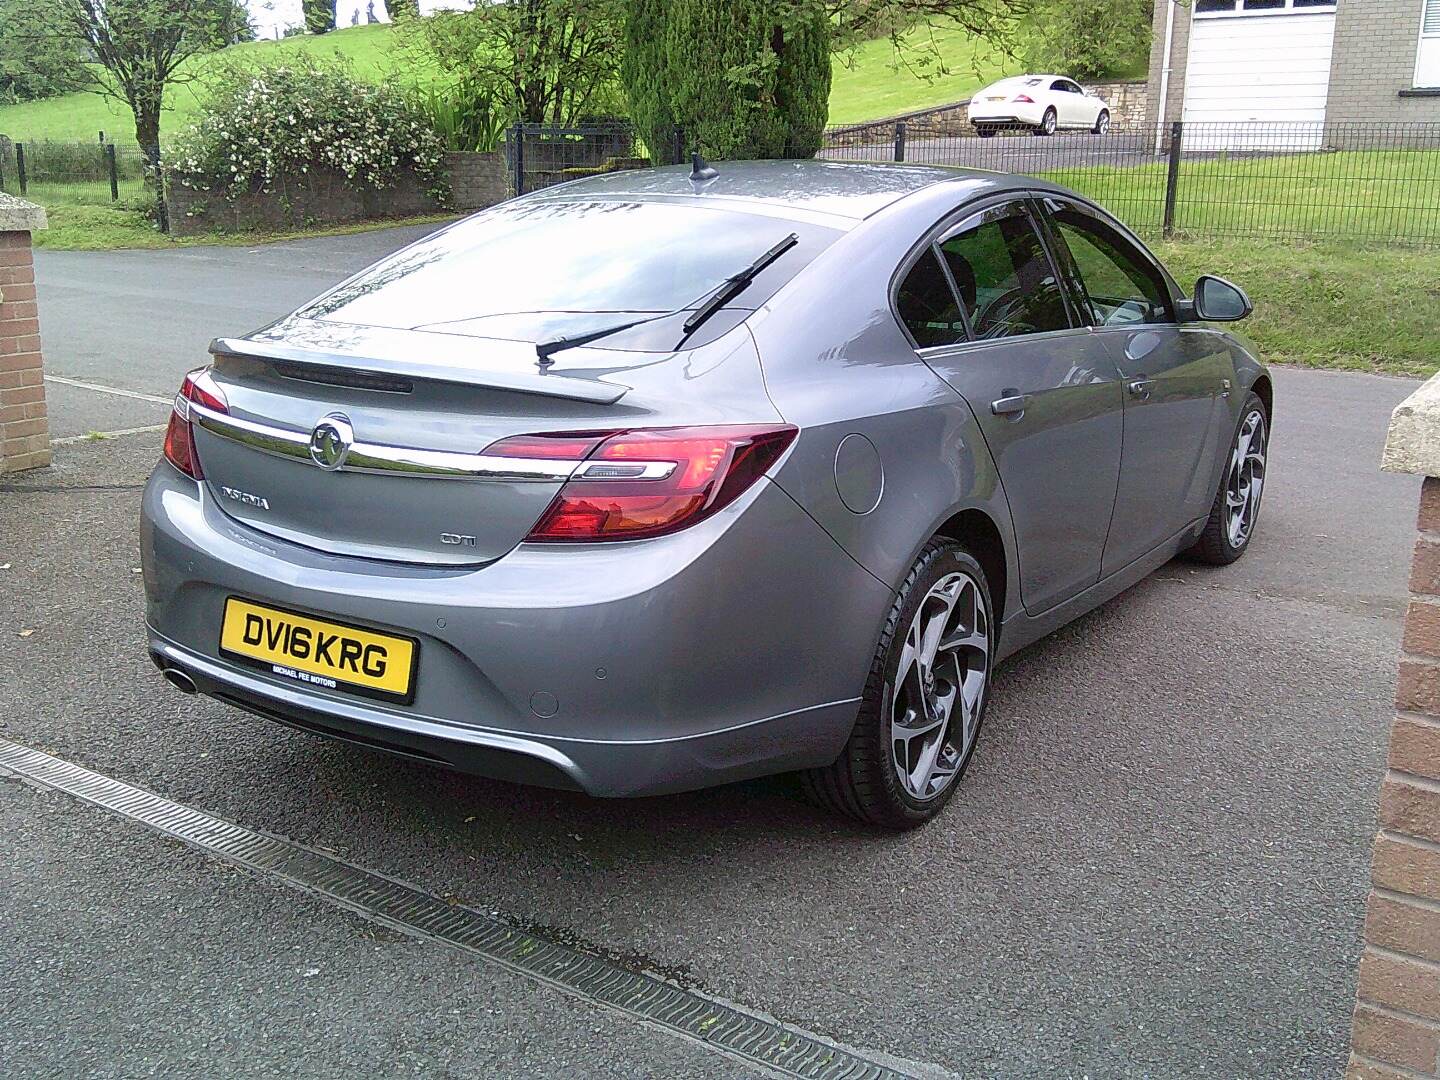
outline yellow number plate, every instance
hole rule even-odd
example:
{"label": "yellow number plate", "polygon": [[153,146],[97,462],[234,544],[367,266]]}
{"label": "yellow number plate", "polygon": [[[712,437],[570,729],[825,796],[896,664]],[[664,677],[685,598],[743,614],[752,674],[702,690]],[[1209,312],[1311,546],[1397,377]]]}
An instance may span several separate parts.
{"label": "yellow number plate", "polygon": [[232,596],[226,602],[220,640],[220,651],[310,686],[353,691],[366,695],[407,702],[412,698],[418,644],[412,639],[377,633],[257,604]]}

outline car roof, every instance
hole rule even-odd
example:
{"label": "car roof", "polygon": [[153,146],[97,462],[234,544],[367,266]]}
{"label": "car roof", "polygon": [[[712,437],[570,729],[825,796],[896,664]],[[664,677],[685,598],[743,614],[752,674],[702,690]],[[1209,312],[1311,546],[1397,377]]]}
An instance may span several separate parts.
{"label": "car roof", "polygon": [[582,198],[671,199],[806,220],[845,229],[912,194],[937,184],[972,182],[978,187],[1034,186],[1033,179],[969,168],[881,162],[841,162],[806,160],[713,162],[718,175],[711,180],[693,184],[688,165],[611,172],[546,188],[526,198],[537,200]]}

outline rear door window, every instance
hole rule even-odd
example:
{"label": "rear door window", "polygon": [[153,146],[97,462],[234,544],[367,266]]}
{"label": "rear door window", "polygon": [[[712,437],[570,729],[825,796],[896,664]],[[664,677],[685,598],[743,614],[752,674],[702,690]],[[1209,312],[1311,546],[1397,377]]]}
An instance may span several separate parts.
{"label": "rear door window", "polygon": [[939,248],[952,277],[976,339],[1001,338],[1069,329],[1071,324],[1059,280],[1034,224],[1021,203],[1009,203],[986,211],[965,221],[941,240]]}

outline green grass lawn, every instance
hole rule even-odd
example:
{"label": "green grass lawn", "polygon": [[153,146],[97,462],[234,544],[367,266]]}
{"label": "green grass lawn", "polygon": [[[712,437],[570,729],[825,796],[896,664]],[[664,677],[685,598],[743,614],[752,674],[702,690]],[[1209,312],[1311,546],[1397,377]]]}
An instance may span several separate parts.
{"label": "green grass lawn", "polygon": [[[0,107],[0,132],[15,140],[98,141],[99,130],[118,143],[134,144],[134,120],[127,104],[92,93],[75,93],[47,99]],[[234,59],[257,55],[280,56],[302,52],[327,57],[339,54],[349,60],[358,74],[378,77],[399,65],[390,53],[396,39],[389,25],[376,25],[340,29],[322,36],[302,35],[284,39],[245,43],[198,58],[193,66],[198,73],[218,59]],[[162,135],[184,126],[197,109],[198,84],[182,83],[171,89],[162,121]]]}
{"label": "green grass lawn", "polygon": [[[836,60],[830,103],[830,123],[847,124],[964,99],[979,86],[1016,70],[1017,60],[1002,61],[987,45],[957,29],[934,30],[934,54],[924,52],[927,31],[911,35],[917,50],[908,66],[899,62],[888,39],[868,42]],[[0,132],[15,140],[96,140],[101,129],[121,144],[133,140],[133,121],[127,105],[86,92],[38,101],[0,107]],[[323,56],[340,55],[350,60],[359,74],[379,77],[402,67],[393,30],[386,24],[339,29],[323,36],[302,35],[285,39],[242,44],[197,59],[194,68],[199,73],[218,59],[303,52]],[[183,126],[197,109],[197,85],[183,83],[171,91],[161,130],[172,132]]]}
{"label": "green grass lawn", "polygon": [[[1175,230],[1206,236],[1246,234],[1290,238],[1429,242],[1440,243],[1440,151],[1396,151],[1310,153],[1255,158],[1235,157],[1183,162],[1178,177]],[[1087,167],[1046,171],[1043,176],[1096,199],[1138,231],[1152,235],[1162,224],[1167,166],[1159,163],[1125,167]]]}
{"label": "green grass lawn", "polygon": [[1154,250],[1186,290],[1201,273],[1216,273],[1244,287],[1254,300],[1255,313],[1238,328],[1253,340],[1266,362],[1429,377],[1440,367],[1440,258],[1433,249],[1327,243],[1306,244],[1247,239],[1177,240],[1154,243]]}

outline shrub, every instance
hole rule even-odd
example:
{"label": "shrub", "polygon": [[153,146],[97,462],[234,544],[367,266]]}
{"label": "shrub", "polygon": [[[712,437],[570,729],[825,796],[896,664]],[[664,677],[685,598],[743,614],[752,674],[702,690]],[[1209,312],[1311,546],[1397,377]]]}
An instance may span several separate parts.
{"label": "shrub", "polygon": [[667,124],[675,122],[706,155],[721,158],[812,156],[818,150],[827,114],[831,74],[832,25],[823,5],[785,0],[732,0],[721,5],[710,0],[678,0],[658,5],[645,0],[630,0],[629,33],[632,39],[663,34],[664,50],[649,48],[625,65],[623,73],[640,130],[653,152],[664,146]]}
{"label": "shrub", "polygon": [[447,150],[489,152],[494,150],[503,138],[506,126],[504,116],[482,89],[463,82],[452,86],[433,85],[411,91],[410,100],[414,108],[425,116]]}
{"label": "shrub", "polygon": [[1143,58],[1149,45],[1153,0],[1042,0],[1030,12],[1022,46],[1026,62],[1032,70],[1051,71],[1081,79],[1094,78],[1111,74],[1132,66],[1137,56]]}
{"label": "shrub", "polygon": [[439,195],[444,144],[429,119],[395,87],[375,85],[356,78],[345,65],[301,56],[264,66],[222,68],[210,83],[210,92],[202,103],[199,121],[176,136],[169,158],[172,169],[195,188],[233,193],[274,190],[284,179],[316,169],[334,170],[359,187],[374,189],[387,187],[401,170],[411,169]]}

